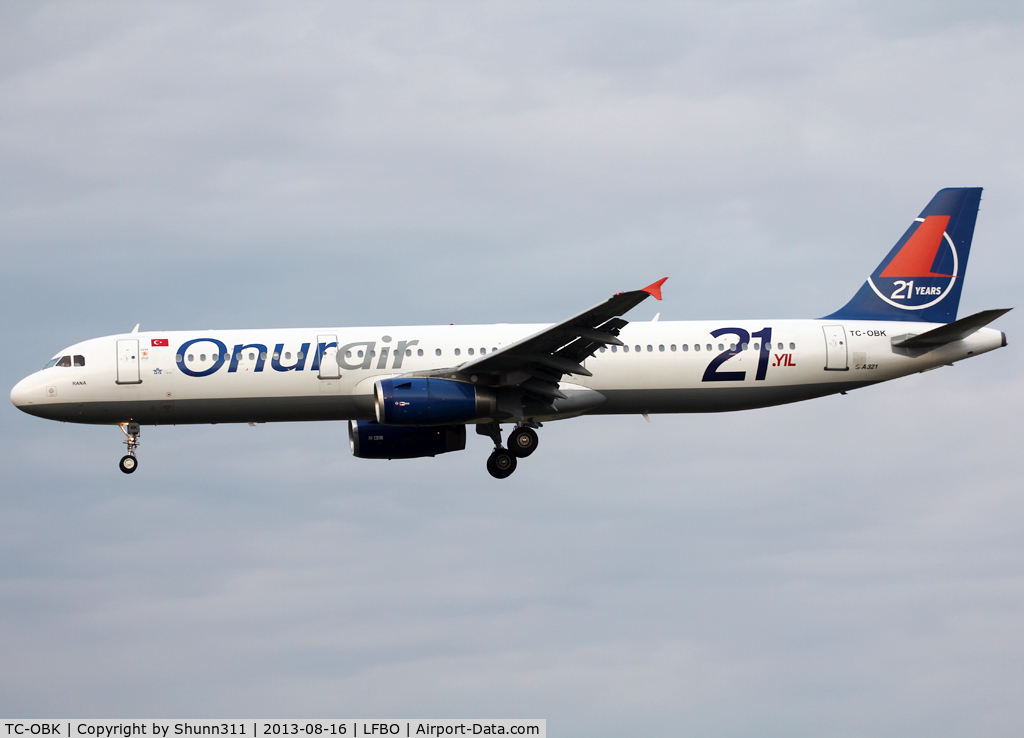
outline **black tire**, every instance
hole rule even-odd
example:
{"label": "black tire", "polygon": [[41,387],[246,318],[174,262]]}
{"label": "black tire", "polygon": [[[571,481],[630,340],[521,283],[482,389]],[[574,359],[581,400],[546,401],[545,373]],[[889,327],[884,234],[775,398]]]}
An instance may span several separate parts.
{"label": "black tire", "polygon": [[532,454],[536,449],[538,445],[538,437],[536,433],[532,428],[526,427],[520,427],[511,433],[508,440],[508,449],[510,453],[519,458],[524,458]]}
{"label": "black tire", "polygon": [[517,461],[515,456],[505,449],[501,448],[494,451],[487,460],[487,471],[494,477],[498,479],[504,479],[511,475],[515,470],[517,465]]}
{"label": "black tire", "polygon": [[122,472],[126,474],[131,474],[137,469],[138,463],[136,457],[129,454],[122,457],[119,463],[119,467]]}

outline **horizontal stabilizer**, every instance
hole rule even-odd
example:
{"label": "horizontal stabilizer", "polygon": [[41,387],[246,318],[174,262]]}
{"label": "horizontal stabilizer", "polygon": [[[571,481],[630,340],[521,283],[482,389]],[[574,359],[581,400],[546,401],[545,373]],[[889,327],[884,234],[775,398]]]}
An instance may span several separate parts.
{"label": "horizontal stabilizer", "polygon": [[941,326],[925,333],[904,338],[900,337],[893,337],[892,348],[915,349],[929,349],[964,339],[1008,312],[1013,308],[1007,309],[986,310]]}

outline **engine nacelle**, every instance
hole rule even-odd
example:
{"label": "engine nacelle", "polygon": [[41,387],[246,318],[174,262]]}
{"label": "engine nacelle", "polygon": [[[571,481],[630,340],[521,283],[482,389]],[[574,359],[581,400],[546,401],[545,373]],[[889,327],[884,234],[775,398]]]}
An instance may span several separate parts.
{"label": "engine nacelle", "polygon": [[377,381],[374,386],[375,411],[378,423],[389,425],[411,425],[424,426],[453,424],[494,417],[497,403],[494,392],[469,383],[445,379],[429,378],[390,378]]}
{"label": "engine nacelle", "polygon": [[385,426],[372,421],[349,421],[349,434],[352,453],[356,458],[390,459],[426,457],[464,449],[466,441],[466,429],[464,425],[435,426],[429,427],[401,426]]}

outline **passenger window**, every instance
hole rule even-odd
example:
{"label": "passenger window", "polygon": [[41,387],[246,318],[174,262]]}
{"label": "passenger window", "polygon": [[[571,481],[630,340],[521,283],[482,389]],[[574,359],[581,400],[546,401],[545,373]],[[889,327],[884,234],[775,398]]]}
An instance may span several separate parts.
{"label": "passenger window", "polygon": [[190,354],[188,356],[188,361],[190,362],[194,360],[194,355]]}
{"label": "passenger window", "polygon": [[712,351],[713,349],[712,344],[707,344],[706,347],[707,351]]}
{"label": "passenger window", "polygon": [[605,346],[601,346],[599,349],[599,352],[603,353],[606,351],[606,347]]}
{"label": "passenger window", "polygon": [[760,350],[760,346],[759,343],[754,343],[753,346],[753,350],[758,351]]}
{"label": "passenger window", "polygon": [[[694,351],[700,351],[701,349],[701,348],[699,344],[695,344],[694,347]],[[684,349],[685,351],[685,347],[684,345]]]}
{"label": "passenger window", "polygon": [[274,352],[273,356],[273,360],[275,361],[279,361],[280,359],[280,353],[278,352]]}
{"label": "passenger window", "polygon": [[250,353],[248,357],[249,361],[254,361],[254,357],[255,358],[253,353]]}
{"label": "passenger window", "polygon": [[795,343],[792,343],[792,341],[789,345],[790,350],[795,350]]}
{"label": "passenger window", "polygon": [[455,350],[454,348],[454,353],[456,356],[460,356],[461,352],[462,351],[458,348],[456,348]]}
{"label": "passenger window", "polygon": [[617,351],[617,347],[614,345],[611,346],[611,351],[614,353],[618,352]]}
{"label": "passenger window", "polygon": [[663,345],[659,345],[659,350],[660,352],[664,352],[665,350],[665,346]]}
{"label": "passenger window", "polygon": [[210,357],[213,361],[217,361],[219,356],[218,354],[214,354]]}
{"label": "passenger window", "polygon": [[260,359],[264,361],[267,359],[267,353],[268,352],[264,351],[260,353]]}
{"label": "passenger window", "polygon": [[641,350],[641,346],[640,345],[636,345],[635,347],[635,351],[638,352],[642,351]]}
{"label": "passenger window", "polygon": [[629,346],[627,345],[622,346],[623,352],[628,353],[629,351]]}
{"label": "passenger window", "polygon": [[422,349],[418,349],[417,352],[417,356],[421,357],[424,355],[424,351]]}
{"label": "passenger window", "polygon": [[298,360],[301,360],[305,357],[304,356],[302,351],[298,351],[296,356]]}
{"label": "passenger window", "polygon": [[785,345],[781,342],[780,341],[777,345],[778,350],[783,350],[784,346]]}
{"label": "passenger window", "polygon": [[181,354],[179,353],[180,354],[176,354],[175,359],[178,363],[182,362],[183,358]]}
{"label": "passenger window", "polygon": [[675,344],[671,344],[670,346],[670,350],[673,352],[675,352],[677,350],[677,346]]}
{"label": "passenger window", "polygon": [[487,351],[486,352],[486,348],[480,348],[480,354],[482,355],[486,355]]}
{"label": "passenger window", "polygon": [[74,355],[74,367],[85,367],[85,360],[84,356],[80,355]]}
{"label": "passenger window", "polygon": [[748,345],[747,343],[743,343],[742,345],[741,343],[741,350],[743,351],[747,351],[749,346]]}
{"label": "passenger window", "polygon": [[497,351],[497,349],[496,347],[492,347],[491,352],[493,353]]}
{"label": "passenger window", "polygon": [[358,350],[357,353],[357,357],[359,358],[363,358],[364,353],[362,350]]}
{"label": "passenger window", "polygon": [[730,351],[736,351],[736,345],[737,344],[734,343],[730,344]]}
{"label": "passenger window", "polygon": [[200,357],[200,361],[204,361],[206,360],[206,356],[205,354],[201,354]]}
{"label": "passenger window", "polygon": [[439,348],[435,350],[435,355],[437,356],[441,356],[442,354],[442,350]]}
{"label": "passenger window", "polygon": [[719,351],[723,351],[724,349],[724,345],[720,343],[719,345],[718,343],[718,349]]}
{"label": "passenger window", "polygon": [[473,348],[469,348],[468,351],[468,355],[472,356],[473,354],[474,356],[474,350]]}
{"label": "passenger window", "polygon": [[647,345],[647,351],[649,352],[653,352],[653,346],[651,345]]}

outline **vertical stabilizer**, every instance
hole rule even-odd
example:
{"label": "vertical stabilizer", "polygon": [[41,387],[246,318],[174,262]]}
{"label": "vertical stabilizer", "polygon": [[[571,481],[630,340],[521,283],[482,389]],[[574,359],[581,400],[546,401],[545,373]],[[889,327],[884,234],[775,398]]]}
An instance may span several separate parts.
{"label": "vertical stabilizer", "polygon": [[825,318],[843,320],[898,320],[946,323],[955,321],[981,196],[982,188],[947,188],[938,192],[846,306]]}

